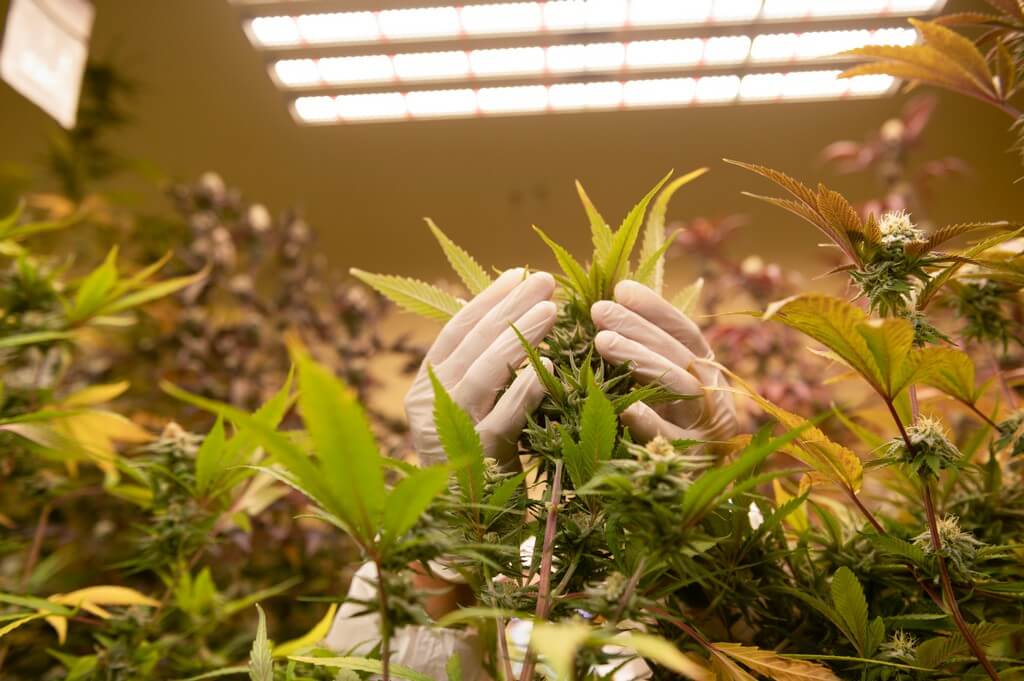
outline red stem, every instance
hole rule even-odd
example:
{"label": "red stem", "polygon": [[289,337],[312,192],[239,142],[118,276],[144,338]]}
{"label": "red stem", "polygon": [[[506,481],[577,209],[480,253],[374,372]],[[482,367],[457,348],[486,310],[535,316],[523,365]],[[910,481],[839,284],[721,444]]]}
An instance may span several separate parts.
{"label": "red stem", "polygon": [[929,481],[924,481],[923,488],[923,497],[932,547],[937,559],[941,584],[952,616],[958,628],[972,652],[993,681],[1000,681],[999,675],[981,646],[971,632],[960,610],[944,558],[941,554],[941,538],[938,532],[936,514],[931,493],[931,487]]}
{"label": "red stem", "polygon": [[[551,604],[551,571],[553,559],[553,546],[557,528],[557,510],[561,500],[561,486],[563,462],[559,459],[556,463],[552,485],[543,543],[536,610],[536,621],[547,619]],[[535,655],[531,648],[527,654],[520,677],[520,681],[528,681],[532,679],[536,662]]]}

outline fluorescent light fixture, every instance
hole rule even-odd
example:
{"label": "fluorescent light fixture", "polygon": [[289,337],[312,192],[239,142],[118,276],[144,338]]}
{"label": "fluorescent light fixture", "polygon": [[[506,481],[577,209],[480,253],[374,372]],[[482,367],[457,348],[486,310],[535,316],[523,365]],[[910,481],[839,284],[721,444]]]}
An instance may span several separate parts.
{"label": "fluorescent light fixture", "polygon": [[372,12],[348,12],[346,13],[312,14],[299,16],[296,21],[299,33],[304,41],[311,44],[319,44],[341,42],[363,42],[376,40],[381,36],[376,15]]}
{"label": "fluorescent light fixture", "polygon": [[316,60],[310,59],[290,59],[276,62],[273,68],[275,78],[281,84],[287,87],[297,87],[317,85],[321,82],[321,74]]}
{"label": "fluorescent light fixture", "polygon": [[891,91],[898,83],[893,77],[876,75],[839,79],[835,70],[751,74],[741,77],[734,75],[709,76],[698,78],[669,78],[521,86],[400,92],[298,97],[292,107],[297,121],[310,124],[483,116],[547,112],[598,111],[625,108],[676,107],[694,105],[722,105],[737,102],[758,102],[881,96]]}
{"label": "fluorescent light fixture", "polygon": [[340,85],[362,83],[379,83],[392,81],[396,78],[392,58],[386,55],[361,56],[325,58],[317,60],[321,80],[324,85]]}
{"label": "fluorescent light fixture", "polygon": [[[733,22],[748,21],[756,19],[762,8],[762,0],[715,0],[713,6],[711,14],[711,19],[715,21],[724,21]],[[825,2],[829,2],[832,0],[821,0]]]}
{"label": "fluorescent light fixture", "polygon": [[398,54],[393,57],[394,71],[400,80],[408,81],[451,78],[469,75],[469,60],[467,54],[463,51],[447,51],[445,52],[417,53]]}
{"label": "fluorescent light fixture", "polygon": [[336,111],[339,118],[344,121],[379,120],[402,118],[408,115],[405,96],[396,92],[387,92],[385,93],[377,93],[342,95],[335,98]]}
{"label": "fluorescent light fixture", "polygon": [[314,97],[303,97],[296,99],[293,105],[295,114],[302,122],[313,123],[332,122],[337,120],[338,114],[334,98],[327,96],[318,96]]}
{"label": "fluorescent light fixture", "polygon": [[697,38],[673,39],[646,41],[633,41],[628,44],[626,50],[626,66],[633,68],[673,68],[694,66],[700,63],[704,53],[704,40]]}
{"label": "fluorescent light fixture", "polygon": [[546,110],[548,103],[548,88],[542,85],[530,85],[526,86],[483,88],[477,91],[477,101],[479,110],[485,114],[533,112]]}
{"label": "fluorescent light fixture", "polygon": [[946,0],[763,0],[763,7],[759,18],[767,20],[779,20],[815,18],[845,18],[866,17],[883,15],[898,16],[910,15],[937,11],[945,5]]}
{"label": "fluorescent light fixture", "polygon": [[905,16],[935,12],[945,4],[945,0],[550,0],[540,1],[344,12],[314,13],[297,16],[259,16],[246,20],[246,30],[252,43],[258,48],[278,48],[330,44],[359,44],[383,40],[394,41],[443,39],[454,40],[477,36],[567,33],[621,29],[741,24],[762,21],[817,19],[845,19],[861,17]]}
{"label": "fluorescent light fixture", "polygon": [[253,18],[248,23],[248,33],[252,42],[258,46],[264,47],[291,46],[301,45],[302,41],[298,26],[295,18],[287,16],[269,16]]}
{"label": "fluorescent light fixture", "polygon": [[377,17],[381,34],[386,39],[393,40],[457,36],[461,28],[458,9],[452,7],[429,7],[380,11]]}
{"label": "fluorescent light fixture", "polygon": [[810,61],[831,58],[840,52],[867,45],[913,45],[917,40],[917,32],[911,28],[889,28],[874,30],[842,30],[801,33],[763,34],[755,37],[750,50],[750,61],[754,63],[778,63],[794,61]]}
{"label": "fluorescent light fixture", "polygon": [[696,84],[695,101],[701,103],[721,103],[734,101],[738,94],[740,83],[740,77],[733,75],[713,76],[699,78]]}
{"label": "fluorescent light fixture", "polygon": [[640,26],[683,25],[691,25],[707,21],[711,15],[714,0],[687,0],[674,2],[670,0],[633,0],[630,6],[629,21],[631,25]]}
{"label": "fluorescent light fixture", "polygon": [[551,110],[559,111],[588,110],[617,108],[622,102],[623,84],[619,82],[610,82],[557,84],[549,87],[549,98]]}
{"label": "fluorescent light fixture", "polygon": [[615,70],[623,65],[625,58],[625,45],[621,43],[595,43],[591,44],[558,45],[547,48],[546,59],[547,69],[554,73],[562,73]]}
{"label": "fluorescent light fixture", "polygon": [[546,66],[546,50],[541,47],[525,47],[521,48],[488,49],[474,50],[469,53],[470,68],[475,77],[486,77],[533,74],[543,73]]}
{"label": "fluorescent light fixture", "polygon": [[384,55],[279,60],[272,65],[273,78],[283,87],[292,88],[378,84],[397,81],[410,83],[471,77],[480,79],[555,74],[628,72],[641,70],[694,68],[703,65],[771,64],[806,63],[831,58],[836,52],[873,44],[910,45],[918,39],[913,28],[887,28],[875,30],[845,30],[757,35],[752,39],[745,35],[644,41],[560,45],[544,48],[539,46],[458,51],[401,53],[392,56]]}
{"label": "fluorescent light fixture", "polygon": [[623,89],[623,103],[629,107],[658,106],[680,106],[688,104],[693,100],[696,89],[696,80],[692,78],[667,78],[665,79],[635,80],[626,82]]}
{"label": "fluorescent light fixture", "polygon": [[439,117],[472,115],[477,112],[477,100],[475,90],[468,89],[462,89],[409,92],[405,97],[409,113],[415,117]]}
{"label": "fluorescent light fixture", "polygon": [[704,63],[713,65],[728,64],[737,64],[745,61],[750,51],[751,39],[747,36],[720,36],[707,39],[705,42],[703,58]]}
{"label": "fluorescent light fixture", "polygon": [[504,4],[482,5],[471,5],[462,8],[460,14],[463,31],[468,35],[484,35],[538,32],[543,26],[543,14],[540,4],[533,2],[519,2]]}

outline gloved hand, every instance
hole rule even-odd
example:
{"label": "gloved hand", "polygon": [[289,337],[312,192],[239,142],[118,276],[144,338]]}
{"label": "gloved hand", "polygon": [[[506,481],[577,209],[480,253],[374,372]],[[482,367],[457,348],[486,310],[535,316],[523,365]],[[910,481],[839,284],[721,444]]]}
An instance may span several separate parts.
{"label": "gloved hand", "polygon": [[621,281],[615,288],[613,301],[599,301],[592,306],[591,316],[599,331],[595,340],[596,349],[605,360],[616,364],[631,363],[635,379],[645,383],[657,383],[676,393],[690,398],[651,407],[641,402],[634,403],[621,414],[621,420],[638,440],[646,442],[658,435],[671,439],[726,440],[736,432],[737,424],[734,402],[728,392],[703,389],[727,384],[722,372],[712,364],[713,354],[696,324],[652,290],[634,281]]}
{"label": "gloved hand", "polygon": [[[525,359],[525,351],[511,328],[512,323],[534,347],[543,340],[556,322],[557,308],[551,300],[555,286],[555,279],[548,273],[536,272],[527,276],[521,267],[505,272],[489,287],[464,306],[444,327],[428,352],[413,384],[405,399],[405,407],[414,443],[422,466],[437,463],[445,458],[434,424],[434,394],[427,370],[428,365],[456,403],[466,410],[475,423],[486,453],[503,465],[514,465],[516,445],[529,413],[536,409],[544,395],[543,385],[531,367],[524,368],[513,378],[515,368]],[[498,398],[498,393],[507,386],[507,390]]]}

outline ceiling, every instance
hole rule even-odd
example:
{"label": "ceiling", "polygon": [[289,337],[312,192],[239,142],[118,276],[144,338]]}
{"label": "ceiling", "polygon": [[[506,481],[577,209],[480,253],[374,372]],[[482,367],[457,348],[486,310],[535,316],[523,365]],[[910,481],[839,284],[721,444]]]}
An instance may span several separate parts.
{"label": "ceiling", "polygon": [[[760,252],[765,258],[814,271],[812,228],[740,195],[741,190],[767,191],[760,180],[719,160],[726,156],[774,166],[809,182],[823,180],[857,200],[871,196],[871,179],[835,176],[816,161],[820,148],[838,138],[860,139],[899,110],[903,96],[877,100],[428,121],[302,128],[294,124],[282,97],[268,78],[262,57],[248,45],[235,9],[224,0],[98,0],[92,54],[114,60],[143,87],[137,106],[137,123],[117,140],[124,153],[149,161],[173,178],[190,178],[213,169],[251,198],[275,210],[297,205],[306,213],[333,265],[430,277],[445,273],[445,264],[421,218],[429,216],[485,264],[551,266],[553,261],[529,228],[534,223],[574,249],[583,250],[587,241],[586,223],[571,182],[578,177],[609,220],[616,220],[671,167],[680,172],[708,164],[713,172],[676,196],[669,218],[749,213],[753,220],[732,244],[737,253]],[[1005,115],[974,102],[944,94],[918,158],[958,155],[975,169],[971,177],[942,185],[930,207],[937,222],[1024,217],[1024,183],[1012,184],[1022,171],[1015,157],[1005,151],[1011,139]],[[7,86],[0,83],[0,162],[36,163],[54,123]],[[338,1],[338,7],[393,6],[397,2],[357,3]],[[9,0],[0,0],[0,10],[5,16]]]}

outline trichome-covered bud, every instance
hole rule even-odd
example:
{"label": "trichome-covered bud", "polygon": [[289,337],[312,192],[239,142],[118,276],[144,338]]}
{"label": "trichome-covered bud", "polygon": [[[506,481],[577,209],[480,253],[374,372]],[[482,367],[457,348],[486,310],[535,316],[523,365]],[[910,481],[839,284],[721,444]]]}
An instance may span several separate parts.
{"label": "trichome-covered bud", "polygon": [[[956,516],[948,515],[936,521],[940,546],[939,554],[946,559],[950,570],[954,578],[960,581],[970,581],[972,568],[979,549],[985,544],[971,534],[960,529],[959,520]],[[926,531],[914,538],[914,544],[928,554],[935,554],[930,531]]]}
{"label": "trichome-covered bud", "polygon": [[886,659],[908,662],[915,660],[917,640],[913,635],[907,633],[900,629],[896,629],[888,640],[881,644],[881,656]]}
{"label": "trichome-covered bud", "polygon": [[950,440],[942,422],[935,418],[923,417],[906,429],[911,448],[908,452],[907,443],[901,438],[893,439],[889,445],[889,454],[912,467],[920,475],[929,475],[938,476],[942,470],[958,466],[962,459],[962,454]]}
{"label": "trichome-covered bud", "polygon": [[998,436],[991,444],[992,452],[997,453],[1008,449],[1010,456],[1019,456],[1024,454],[1024,410],[1018,410],[1009,417],[998,424],[997,428]]}
{"label": "trichome-covered bud", "polygon": [[910,215],[905,210],[887,212],[881,215],[878,222],[879,229],[881,233],[881,244],[887,247],[902,247],[912,242],[922,241],[924,237],[923,232],[916,227],[912,221]]}

